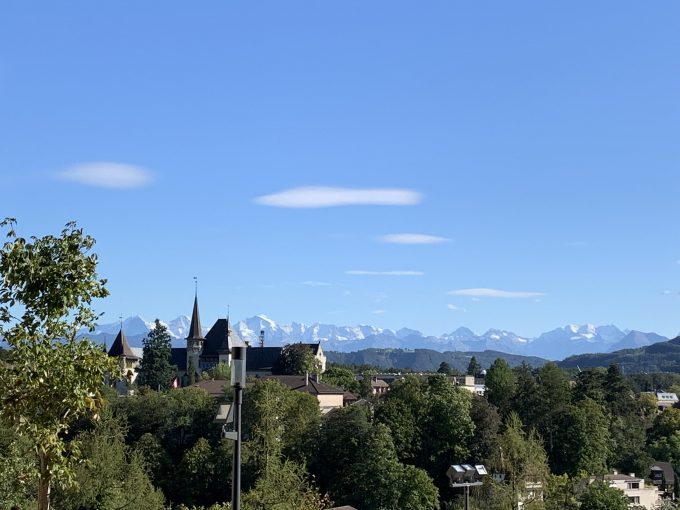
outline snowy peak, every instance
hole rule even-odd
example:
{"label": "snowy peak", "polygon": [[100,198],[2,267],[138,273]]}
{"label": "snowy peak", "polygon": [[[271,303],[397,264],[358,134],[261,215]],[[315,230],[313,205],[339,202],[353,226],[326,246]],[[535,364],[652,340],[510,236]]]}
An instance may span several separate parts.
{"label": "snowy peak", "polygon": [[[369,325],[343,326],[319,323],[307,324],[295,322],[288,324],[280,324],[263,313],[231,324],[234,334],[256,346],[261,332],[264,331],[265,346],[279,346],[294,342],[316,343],[321,342],[325,350],[348,352],[368,348],[396,348],[411,349],[424,348],[442,351],[478,351],[492,350],[514,354],[533,355],[549,359],[561,359],[576,354],[603,352],[648,345],[667,339],[653,333],[643,333],[636,331],[623,331],[614,325],[596,326],[592,324],[571,324],[546,332],[535,338],[524,337],[507,330],[491,329],[480,335],[465,327],[437,336],[425,336],[422,332],[405,327],[397,330],[380,328]],[[141,316],[133,316],[123,320],[123,330],[134,345],[141,345],[141,340],[153,326],[153,322],[146,321]],[[190,326],[190,318],[183,315],[162,324],[167,326],[175,346],[182,346]],[[90,338],[110,341],[120,330],[120,321],[96,326],[94,333],[87,334]]]}

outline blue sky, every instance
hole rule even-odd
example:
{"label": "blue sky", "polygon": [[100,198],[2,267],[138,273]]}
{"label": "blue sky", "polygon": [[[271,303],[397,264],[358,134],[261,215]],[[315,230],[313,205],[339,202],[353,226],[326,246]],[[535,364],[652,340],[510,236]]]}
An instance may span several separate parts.
{"label": "blue sky", "polygon": [[72,219],[97,239],[101,275],[109,279],[110,297],[96,306],[112,322],[119,314],[168,319],[191,312],[194,276],[198,276],[201,311],[206,324],[230,310],[235,319],[263,313],[280,322],[366,323],[393,328],[408,326],[435,335],[465,325],[479,332],[494,326],[530,336],[569,323],[609,324],[673,335],[680,331],[680,247],[677,200],[680,187],[680,69],[680,4],[674,1],[532,2],[269,1],[257,2],[17,1],[4,2],[0,12],[0,216],[15,216],[24,235],[54,233]]}

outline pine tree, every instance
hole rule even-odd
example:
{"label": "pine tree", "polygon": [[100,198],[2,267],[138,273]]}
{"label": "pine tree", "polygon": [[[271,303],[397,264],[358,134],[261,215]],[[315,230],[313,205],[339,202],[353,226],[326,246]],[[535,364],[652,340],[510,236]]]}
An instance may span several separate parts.
{"label": "pine tree", "polygon": [[467,370],[467,375],[478,376],[481,372],[481,366],[477,361],[475,356],[472,356],[469,363]]}
{"label": "pine tree", "polygon": [[171,339],[166,326],[156,319],[154,326],[143,341],[143,358],[140,365],[140,375],[141,383],[155,390],[165,390],[169,389],[176,374],[177,367],[170,364],[171,348]]}

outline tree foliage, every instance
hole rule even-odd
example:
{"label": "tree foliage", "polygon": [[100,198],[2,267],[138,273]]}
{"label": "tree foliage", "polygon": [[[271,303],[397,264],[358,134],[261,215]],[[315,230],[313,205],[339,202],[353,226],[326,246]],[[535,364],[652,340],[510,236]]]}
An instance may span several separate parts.
{"label": "tree foliage", "polygon": [[581,504],[580,510],[627,510],[629,506],[628,499],[621,490],[610,486],[606,483],[601,481],[595,481],[588,486],[587,490],[583,493],[579,499]]}
{"label": "tree foliage", "polygon": [[18,434],[32,443],[38,472],[38,503],[41,510],[49,508],[51,489],[54,479],[67,482],[73,479],[72,461],[78,457],[77,444],[66,440],[71,424],[85,415],[97,416],[104,404],[101,389],[107,375],[112,378],[120,377],[117,361],[108,357],[99,346],[77,336],[82,329],[93,328],[96,316],[90,306],[94,299],[106,297],[105,280],[99,279],[96,272],[97,256],[90,252],[96,242],[73,223],[68,223],[59,236],[22,238],[16,234],[14,220],[5,220],[0,225],[7,228],[7,241],[0,251],[0,334],[11,347],[8,363],[0,371],[0,418],[15,428]]}
{"label": "tree foliage", "polygon": [[156,319],[153,327],[146,336],[143,341],[143,356],[139,370],[139,377],[141,384],[148,386],[153,389],[158,390],[166,390],[170,388],[178,368],[170,363],[171,353],[171,338],[166,326]]}
{"label": "tree foliage", "polygon": [[303,375],[306,373],[320,373],[321,369],[321,365],[307,345],[300,343],[287,344],[282,350],[279,357],[275,364],[274,373],[281,375]]}

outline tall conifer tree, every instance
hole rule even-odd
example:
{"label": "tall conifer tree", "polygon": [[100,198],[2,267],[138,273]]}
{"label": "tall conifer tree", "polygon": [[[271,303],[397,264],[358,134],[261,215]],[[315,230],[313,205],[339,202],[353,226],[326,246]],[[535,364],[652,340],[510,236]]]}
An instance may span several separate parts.
{"label": "tall conifer tree", "polygon": [[166,326],[156,319],[154,326],[143,341],[143,357],[140,367],[140,373],[141,383],[150,387],[155,390],[165,390],[169,389],[176,374],[176,366],[170,364],[171,352],[171,339]]}

